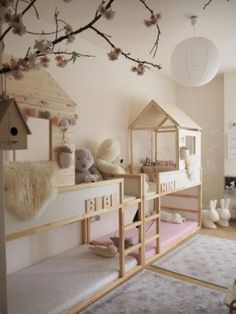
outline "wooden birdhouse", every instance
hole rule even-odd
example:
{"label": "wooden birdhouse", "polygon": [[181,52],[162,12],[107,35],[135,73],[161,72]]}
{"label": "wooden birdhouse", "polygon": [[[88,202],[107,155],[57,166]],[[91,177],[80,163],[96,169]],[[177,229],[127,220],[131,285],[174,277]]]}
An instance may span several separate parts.
{"label": "wooden birdhouse", "polygon": [[31,134],[30,130],[15,100],[16,99],[8,99],[0,101],[0,150],[16,150],[27,149],[27,135]]}

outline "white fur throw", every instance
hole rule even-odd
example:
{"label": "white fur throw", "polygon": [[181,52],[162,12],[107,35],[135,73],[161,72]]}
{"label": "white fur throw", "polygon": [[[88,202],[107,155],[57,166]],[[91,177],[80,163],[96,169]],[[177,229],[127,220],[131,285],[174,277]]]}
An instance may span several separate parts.
{"label": "white fur throw", "polygon": [[19,218],[23,220],[31,218],[43,210],[50,199],[56,195],[56,188],[53,187],[52,181],[55,171],[53,163],[48,161],[34,162],[24,161],[26,162],[10,162],[5,164],[5,195],[6,209]]}

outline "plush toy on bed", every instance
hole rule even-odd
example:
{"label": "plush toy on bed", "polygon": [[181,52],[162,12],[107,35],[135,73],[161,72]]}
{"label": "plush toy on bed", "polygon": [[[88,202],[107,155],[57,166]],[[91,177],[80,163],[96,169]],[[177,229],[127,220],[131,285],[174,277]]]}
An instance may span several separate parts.
{"label": "plush toy on bed", "polygon": [[125,170],[119,165],[124,161],[120,158],[120,146],[119,142],[113,139],[106,139],[100,146],[97,153],[96,160],[96,165],[99,170],[104,174],[110,175],[115,174],[125,174]]}
{"label": "plush toy on bed", "polygon": [[116,256],[118,252],[118,250],[116,246],[112,244],[111,244],[107,246],[103,245],[94,245],[88,248],[92,251],[97,255],[104,257],[111,258]]}
{"label": "plush toy on bed", "polygon": [[165,211],[162,210],[161,213],[161,220],[167,222],[176,224],[180,224],[185,221],[185,218],[180,215],[181,214],[176,213],[172,213]]}
{"label": "plush toy on bed", "polygon": [[78,184],[85,182],[93,182],[97,181],[102,180],[102,176],[100,172],[98,171],[94,165],[94,159],[90,151],[86,149],[77,149],[75,153],[75,183]]}

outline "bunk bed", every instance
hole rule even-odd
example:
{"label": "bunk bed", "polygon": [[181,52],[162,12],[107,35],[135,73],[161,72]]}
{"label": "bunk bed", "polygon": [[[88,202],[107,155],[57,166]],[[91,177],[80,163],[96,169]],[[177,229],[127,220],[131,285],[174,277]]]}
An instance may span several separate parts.
{"label": "bunk bed", "polygon": [[[46,313],[77,312],[82,309],[125,280],[181,241],[199,229],[201,225],[201,169],[199,166],[194,177],[190,179],[185,161],[180,158],[180,148],[187,146],[196,155],[200,156],[200,128],[171,107],[164,108],[152,101],[141,115],[142,119],[138,118],[131,126],[131,133],[141,129],[151,131],[151,159],[158,159],[157,138],[157,133],[168,132],[175,135],[174,153],[175,157],[174,162],[154,166],[155,177],[149,184],[149,190],[144,189],[146,177],[138,159],[138,167],[134,157],[133,148],[134,142],[131,134],[131,174],[117,175],[110,179],[98,182],[66,186],[67,172],[59,171],[62,179],[56,181],[60,185],[58,194],[41,216],[23,221],[19,220],[6,211],[6,240],[10,241],[51,229],[67,225],[76,222],[81,222],[82,228],[82,242],[80,246],[45,260],[8,276],[8,293],[9,309],[11,313]],[[94,255],[89,248],[90,241],[107,242],[114,235],[119,238],[119,255],[110,259]],[[116,228],[110,230],[108,224],[103,228],[103,234],[98,237],[93,231],[90,220],[97,215],[104,217],[113,213],[117,213]],[[181,213],[187,218],[180,226],[161,221],[161,214],[162,210]],[[125,248],[125,237],[132,237],[133,243],[130,247]],[[103,224],[102,220],[97,223]]]}
{"label": "bunk bed", "polygon": [[[201,185],[201,127],[196,123],[176,106],[168,104],[160,104],[152,100],[137,117],[131,124],[129,128],[130,134],[130,153],[131,159],[130,170],[131,174],[144,173],[145,179],[149,186],[144,196],[144,218],[144,239],[145,263],[149,263],[193,233],[199,230],[201,223],[202,190]],[[168,223],[160,220],[162,210],[171,213],[177,212],[187,219],[179,225]],[[150,221],[152,224],[150,228]]]}
{"label": "bunk bed", "polygon": [[[58,196],[41,216],[25,221],[15,221],[8,212],[6,216],[6,237],[8,241],[74,222],[82,222],[83,244],[77,247],[45,260],[8,276],[8,300],[10,313],[61,313],[74,307],[78,310],[91,302],[141,269],[142,265],[141,255],[142,251],[141,239],[133,248],[125,249],[124,242],[125,219],[124,214],[124,204],[140,206],[141,200],[135,193],[130,192],[128,196],[124,197],[123,192],[123,179],[119,178],[64,188],[60,188]],[[108,214],[112,212],[118,212],[120,246],[119,255],[113,258],[105,258],[94,254],[89,248],[90,231],[89,222],[93,216]],[[129,255],[133,250],[138,251],[135,258]],[[96,199],[102,199],[102,203],[96,207]],[[64,206],[69,201],[70,206]],[[140,228],[140,236],[142,231]]]}

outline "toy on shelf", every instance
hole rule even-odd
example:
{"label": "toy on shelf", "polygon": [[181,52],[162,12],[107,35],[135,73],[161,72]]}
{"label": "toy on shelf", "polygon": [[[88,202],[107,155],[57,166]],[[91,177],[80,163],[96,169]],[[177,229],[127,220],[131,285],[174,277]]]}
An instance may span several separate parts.
{"label": "toy on shelf", "polygon": [[77,149],[75,153],[75,183],[78,184],[86,182],[95,182],[101,180],[102,180],[102,175],[94,165],[94,159],[90,151],[86,149]]}
{"label": "toy on shelf", "polygon": [[202,222],[204,227],[207,228],[213,229],[217,228],[215,222],[218,222],[220,218],[218,213],[216,209],[217,200],[210,200],[209,205],[209,209],[203,209],[202,212]]}
{"label": "toy on shelf", "polygon": [[96,160],[96,164],[98,169],[104,174],[110,175],[115,174],[125,174],[125,170],[119,165],[124,161],[120,158],[120,146],[119,142],[113,139],[106,139],[100,146],[97,153]]}
{"label": "toy on shelf", "polygon": [[231,215],[229,209],[230,199],[225,199],[227,200],[222,199],[220,200],[221,208],[216,209],[219,215],[219,220],[217,221],[218,225],[224,227],[228,227],[229,225],[229,220],[231,217]]}

